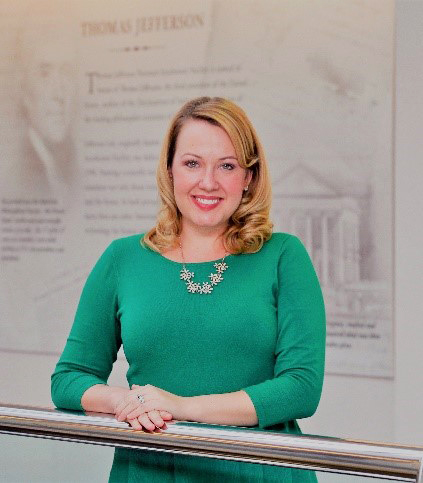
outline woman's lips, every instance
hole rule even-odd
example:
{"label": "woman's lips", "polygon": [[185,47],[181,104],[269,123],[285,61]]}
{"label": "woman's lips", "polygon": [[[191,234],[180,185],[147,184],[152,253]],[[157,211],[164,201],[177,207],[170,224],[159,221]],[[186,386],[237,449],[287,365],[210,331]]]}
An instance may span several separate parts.
{"label": "woman's lips", "polygon": [[217,207],[220,203],[222,199],[222,198],[217,197],[203,196],[192,196],[194,203],[201,209],[205,211],[209,211]]}

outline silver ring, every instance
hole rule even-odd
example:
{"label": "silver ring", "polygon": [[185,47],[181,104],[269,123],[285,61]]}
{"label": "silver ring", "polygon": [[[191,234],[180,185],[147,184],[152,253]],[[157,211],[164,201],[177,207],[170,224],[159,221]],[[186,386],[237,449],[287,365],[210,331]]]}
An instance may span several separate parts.
{"label": "silver ring", "polygon": [[144,404],[145,402],[145,400],[142,394],[139,394],[136,396],[140,403],[140,404]]}

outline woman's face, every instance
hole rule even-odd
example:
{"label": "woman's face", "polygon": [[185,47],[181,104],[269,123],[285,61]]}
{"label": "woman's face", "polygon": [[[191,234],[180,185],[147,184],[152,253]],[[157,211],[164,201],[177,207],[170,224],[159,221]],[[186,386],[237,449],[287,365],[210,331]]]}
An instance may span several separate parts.
{"label": "woman's face", "polygon": [[201,120],[189,120],[183,125],[177,139],[176,147],[171,169],[173,180],[175,200],[182,215],[182,226],[205,230],[224,231],[231,216],[236,210],[241,201],[243,190],[250,182],[252,173],[239,165],[234,147],[228,135],[222,128]]}

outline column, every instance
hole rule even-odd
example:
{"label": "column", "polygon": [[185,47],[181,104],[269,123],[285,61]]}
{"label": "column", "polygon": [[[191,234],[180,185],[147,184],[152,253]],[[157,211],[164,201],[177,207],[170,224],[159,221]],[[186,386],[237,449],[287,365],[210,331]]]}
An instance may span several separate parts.
{"label": "column", "polygon": [[322,249],[321,272],[321,281],[324,286],[328,285],[329,279],[328,265],[329,265],[329,254],[328,231],[328,219],[327,214],[323,213],[321,217],[322,242]]}

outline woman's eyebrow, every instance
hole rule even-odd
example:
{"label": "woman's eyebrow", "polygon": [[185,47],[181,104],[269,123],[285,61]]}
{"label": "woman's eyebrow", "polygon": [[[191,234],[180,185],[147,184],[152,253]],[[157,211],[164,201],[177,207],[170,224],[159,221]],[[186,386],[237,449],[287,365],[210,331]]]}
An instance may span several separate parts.
{"label": "woman's eyebrow", "polygon": [[188,153],[185,153],[181,156],[193,156],[199,158],[201,158],[201,156],[196,154],[187,152]]}
{"label": "woman's eyebrow", "polygon": [[234,156],[228,156],[224,157],[218,159],[221,161],[223,161],[228,159],[232,159],[236,161],[237,161],[237,158]]}
{"label": "woman's eyebrow", "polygon": [[[234,156],[229,155],[231,156],[227,156],[220,158],[219,157],[219,161],[223,161],[225,160],[232,159],[236,161],[237,161],[237,158]],[[181,155],[183,156],[181,157],[186,156],[191,156],[196,157],[201,159],[202,157],[199,155],[193,153],[187,152]]]}

